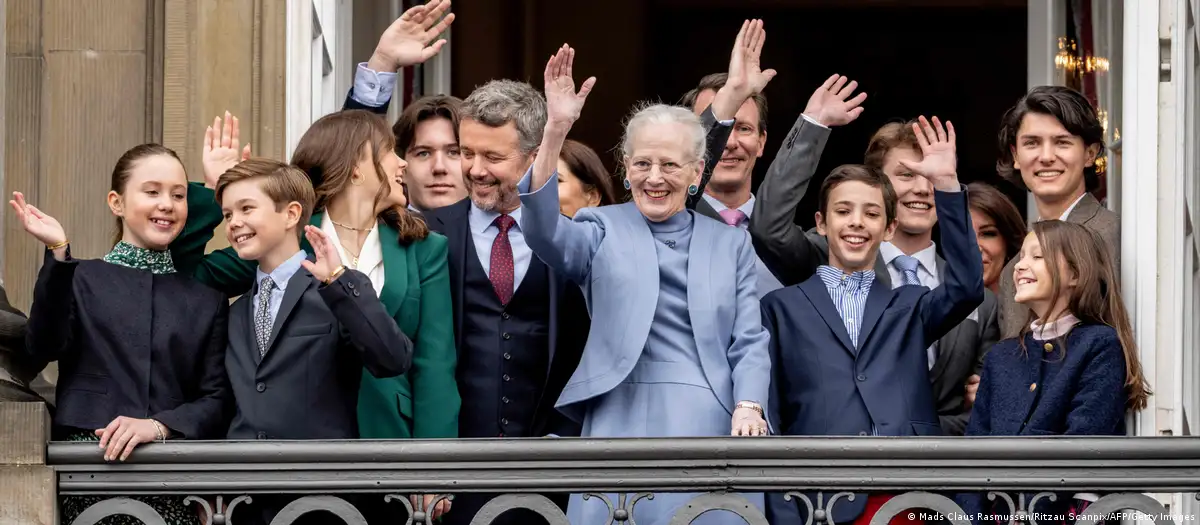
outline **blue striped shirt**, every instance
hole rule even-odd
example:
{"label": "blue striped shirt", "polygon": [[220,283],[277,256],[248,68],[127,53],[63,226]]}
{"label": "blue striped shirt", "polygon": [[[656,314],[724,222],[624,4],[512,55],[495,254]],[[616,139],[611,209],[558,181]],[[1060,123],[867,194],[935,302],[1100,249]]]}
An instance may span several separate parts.
{"label": "blue striped shirt", "polygon": [[843,321],[851,342],[857,350],[859,344],[858,337],[868,295],[876,275],[873,270],[860,271],[847,275],[842,270],[826,265],[822,265],[817,268],[817,273],[823,281],[838,312]]}

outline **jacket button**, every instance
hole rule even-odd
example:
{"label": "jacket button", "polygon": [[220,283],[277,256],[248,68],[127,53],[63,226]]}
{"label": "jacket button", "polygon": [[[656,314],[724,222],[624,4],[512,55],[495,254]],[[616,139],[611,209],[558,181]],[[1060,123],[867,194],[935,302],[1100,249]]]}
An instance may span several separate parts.
{"label": "jacket button", "polygon": [[355,286],[353,282],[348,282],[347,285],[348,288],[353,289],[355,288]]}
{"label": "jacket button", "polygon": [[502,334],[502,338],[505,340],[509,340],[511,339],[511,335],[507,332]]}
{"label": "jacket button", "polygon": [[869,433],[865,431],[861,431],[857,434],[860,436],[867,436],[868,434]]}
{"label": "jacket button", "polygon": [[267,433],[265,432],[261,432],[261,431],[257,433],[257,439],[263,440],[267,439]]}
{"label": "jacket button", "polygon": [[353,296],[358,297],[360,296],[360,292],[356,290],[355,289],[352,293]]}
{"label": "jacket button", "polygon": [[1032,383],[1029,388],[1030,393],[1031,392],[1033,392],[1036,390],[1037,386],[1037,384],[1036,383]]}
{"label": "jacket button", "polygon": [[510,315],[506,312],[502,312],[501,316],[502,318],[502,319],[506,320],[510,318]]}
{"label": "jacket button", "polygon": [[859,374],[856,379],[861,382],[861,381],[865,381],[867,380],[867,376],[863,375],[864,374]]}
{"label": "jacket button", "polygon": [[510,402],[509,398],[508,398],[505,396],[501,398],[502,402],[502,403],[507,404]]}
{"label": "jacket button", "polygon": [[511,358],[511,354],[506,352],[506,353],[503,354],[503,358],[506,360],[510,360]]}
{"label": "jacket button", "polygon": [[266,390],[266,386],[264,383],[260,382],[256,384],[256,390],[261,393],[265,391]]}
{"label": "jacket button", "polygon": [[502,418],[500,421],[501,425],[505,426],[508,424],[508,420],[506,418]]}
{"label": "jacket button", "polygon": [[1044,346],[1045,351],[1048,352],[1052,352],[1054,348],[1052,344],[1047,342]]}
{"label": "jacket button", "polygon": [[510,381],[510,376],[506,374],[505,373],[502,377],[503,380],[507,382]]}

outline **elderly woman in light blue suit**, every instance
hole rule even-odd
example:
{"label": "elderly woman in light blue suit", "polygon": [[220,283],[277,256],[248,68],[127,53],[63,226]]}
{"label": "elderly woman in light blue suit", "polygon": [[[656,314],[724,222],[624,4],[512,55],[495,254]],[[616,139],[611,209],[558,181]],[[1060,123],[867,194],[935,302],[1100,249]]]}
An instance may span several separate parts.
{"label": "elderly woman in light blue suit", "polygon": [[[577,95],[570,74],[574,51],[565,46],[547,64],[546,85],[548,120],[535,164],[518,185],[524,210],[520,224],[530,247],[544,262],[583,287],[592,317],[592,327],[579,365],[558,399],[557,408],[582,424],[584,437],[689,437],[766,434],[763,412],[771,379],[767,332],[763,330],[756,291],[755,258],[748,234],[685,209],[686,198],[697,191],[704,161],[705,131],[698,116],[684,108],[654,104],[637,112],[628,123],[623,148],[627,187],[632,190],[634,202],[580,210],[572,221],[559,213],[556,164],[560,149],[595,80],[587,79]],[[635,504],[633,516],[639,525],[664,525],[694,495],[661,493]],[[567,511],[573,525],[604,523],[609,509],[601,500],[574,495]],[[733,524],[745,522],[732,514],[713,512],[693,523]],[[747,495],[746,513],[762,509],[762,494]]]}

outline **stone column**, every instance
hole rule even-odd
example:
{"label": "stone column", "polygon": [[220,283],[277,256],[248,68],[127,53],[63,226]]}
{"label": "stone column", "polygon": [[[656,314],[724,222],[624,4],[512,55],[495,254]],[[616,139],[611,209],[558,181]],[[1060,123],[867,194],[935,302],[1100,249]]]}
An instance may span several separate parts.
{"label": "stone column", "polygon": [[54,470],[46,465],[46,445],[49,438],[49,418],[44,404],[0,402],[0,443],[4,444],[0,449],[0,524],[43,525],[57,525],[56,480]]}

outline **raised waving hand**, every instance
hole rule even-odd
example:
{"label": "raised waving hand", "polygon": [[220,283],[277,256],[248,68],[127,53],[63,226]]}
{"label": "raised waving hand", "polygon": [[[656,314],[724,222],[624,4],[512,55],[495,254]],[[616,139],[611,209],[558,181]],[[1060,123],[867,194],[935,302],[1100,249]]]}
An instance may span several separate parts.
{"label": "raised waving hand", "polygon": [[916,174],[926,177],[940,191],[959,191],[960,188],[956,172],[957,163],[956,156],[956,137],[954,127],[948,120],[944,127],[938,117],[933,117],[931,126],[929,119],[921,115],[918,122],[912,125],[923,157],[921,161],[917,163],[901,160],[901,165]]}
{"label": "raised waving hand", "polygon": [[340,254],[337,249],[321,229],[310,225],[305,225],[305,235],[313,249],[315,257],[315,262],[306,260],[301,262],[301,265],[320,281],[327,284],[341,275],[344,269]]}
{"label": "raised waving hand", "polygon": [[717,93],[712,103],[712,111],[717,120],[733,119],[743,103],[755,93],[761,93],[777,72],[773,69],[761,70],[761,53],[765,43],[766,35],[762,20],[746,20],[743,24],[735,40],[731,54],[726,83]]}
{"label": "raised waving hand", "polygon": [[449,28],[456,16],[452,13],[446,14],[451,6],[451,0],[431,0],[427,3],[410,8],[384,31],[373,54],[368,62],[368,67],[374,71],[393,72],[401,68],[422,63],[436,55],[446,43],[445,39],[433,40]]}
{"label": "raised waving hand", "polygon": [[544,89],[547,102],[547,121],[543,135],[543,139],[534,163],[531,184],[532,188],[539,189],[547,182],[555,171],[562,147],[571,128],[579,116],[588,96],[596,82],[596,77],[590,77],[576,90],[573,78],[573,70],[575,50],[565,43],[548,61],[544,73]]}
{"label": "raised waving hand", "polygon": [[851,81],[845,76],[834,74],[825,81],[810,97],[803,114],[823,125],[832,127],[849,124],[859,117],[863,111],[862,103],[866,100],[867,94],[863,92],[851,98],[858,85],[857,81]]}
{"label": "raised waving hand", "polygon": [[202,161],[204,172],[205,186],[209,188],[215,188],[217,181],[221,175],[242,161],[248,159],[251,154],[251,146],[248,142],[243,148],[240,144],[240,128],[238,118],[225,111],[224,120],[219,116],[214,118],[213,124],[206,129],[203,146]]}
{"label": "raised waving hand", "polygon": [[590,77],[583,82],[577,92],[573,76],[574,49],[565,44],[548,60],[544,73],[545,84],[544,89],[547,102],[547,112],[548,124],[570,127],[579,117],[587,97],[596,82],[596,77]]}
{"label": "raised waving hand", "polygon": [[40,242],[50,247],[59,247],[68,241],[64,229],[58,221],[50,215],[46,214],[36,207],[26,202],[24,196],[21,192],[13,192],[13,199],[9,201],[10,205],[16,213],[18,220],[26,231]]}

